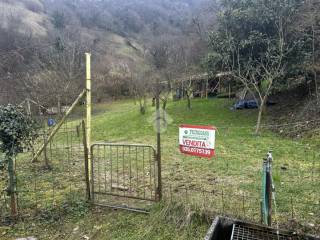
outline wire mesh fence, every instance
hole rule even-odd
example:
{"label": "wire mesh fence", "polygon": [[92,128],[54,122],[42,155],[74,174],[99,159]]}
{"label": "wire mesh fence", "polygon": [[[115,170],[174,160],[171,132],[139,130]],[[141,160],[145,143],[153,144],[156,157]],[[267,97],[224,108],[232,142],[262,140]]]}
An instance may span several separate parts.
{"label": "wire mesh fence", "polygon": [[[62,116],[42,116],[38,120],[40,126],[41,126],[38,137],[35,141],[31,150],[18,155],[15,161],[16,165],[17,189],[19,216],[24,217],[34,216],[42,212],[51,210],[53,211],[62,210],[68,203],[78,201],[85,200],[86,196],[84,156],[82,121],[85,115],[85,107],[78,103],[72,111],[64,120],[56,133],[51,139],[47,139],[57,126]],[[3,174],[0,186],[1,191],[0,202],[0,217],[2,221],[6,221],[10,215],[10,199],[5,190],[7,183],[6,174]],[[55,118],[56,126],[47,126],[47,120]],[[45,146],[38,156],[37,151],[43,147]]]}
{"label": "wire mesh fence", "polygon": [[[263,159],[269,150],[273,150],[273,181],[275,188],[275,199],[273,205],[273,224],[285,226],[290,223],[311,233],[320,233],[320,163],[319,142],[310,143],[301,139],[287,139],[279,141],[279,137],[269,130],[272,126],[263,126],[263,133],[259,136],[253,135],[254,129],[250,127],[237,128],[229,127],[217,127],[216,146],[216,155],[213,159],[209,160],[186,156],[182,156],[178,151],[178,138],[175,136],[176,151],[167,151],[171,148],[164,143],[163,150],[164,165],[163,174],[163,181],[165,198],[170,201],[182,202],[197,209],[201,209],[205,212],[210,213],[231,216],[260,223],[261,218],[262,168]],[[166,158],[171,159],[168,163]]]}
{"label": "wire mesh fence", "polygon": [[[198,210],[210,215],[226,215],[256,222],[260,222],[261,216],[262,167],[263,159],[269,150],[273,150],[273,179],[276,191],[273,212],[273,224],[285,226],[289,224],[311,233],[320,233],[320,162],[319,141],[304,140],[304,138],[281,138],[273,132],[283,129],[294,133],[303,122],[286,124],[262,125],[262,134],[257,136],[252,126],[235,127],[226,123],[217,126],[216,147],[216,156],[210,160],[182,155],[179,151],[178,130],[179,123],[186,120],[177,119],[173,123],[168,125],[168,131],[162,134],[162,177],[164,201],[178,202],[187,206],[191,209]],[[69,202],[85,199],[86,195],[85,171],[83,145],[82,121],[84,114],[84,106],[78,106],[66,120],[57,133],[51,140],[39,157],[32,163],[32,152],[23,154],[17,159],[18,195],[20,213],[24,215],[32,215],[47,209],[59,209]],[[128,145],[119,146],[111,149],[107,145],[103,145],[93,152],[93,172],[96,192],[117,193],[115,198],[104,200],[102,196],[98,196],[98,201],[120,205],[124,203],[119,197],[138,196],[155,199],[156,195],[155,184],[152,184],[156,178],[156,166],[154,166],[154,152],[151,148],[136,150]],[[9,199],[3,190],[0,199],[0,217],[9,216]],[[43,127],[43,131],[37,140],[34,149],[39,148],[48,138],[50,127]],[[154,144],[155,133],[151,131],[143,134],[143,138],[135,140],[143,144]],[[198,121],[190,124],[216,125],[214,119],[202,123]],[[136,169],[130,173],[130,164],[136,164]],[[0,189],[5,189],[5,181],[1,181]],[[134,136],[138,136],[139,129],[135,132]],[[152,123],[148,127],[152,130]],[[138,174],[140,178],[134,175]]]}

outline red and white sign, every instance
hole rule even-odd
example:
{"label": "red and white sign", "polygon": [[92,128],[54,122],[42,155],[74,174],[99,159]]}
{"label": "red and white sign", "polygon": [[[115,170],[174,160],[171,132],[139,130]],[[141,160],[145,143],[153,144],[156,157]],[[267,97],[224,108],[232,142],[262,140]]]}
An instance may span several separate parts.
{"label": "red and white sign", "polygon": [[179,129],[179,139],[180,151],[185,154],[209,158],[215,156],[215,134],[216,128],[211,126],[207,126],[185,125],[181,125]]}

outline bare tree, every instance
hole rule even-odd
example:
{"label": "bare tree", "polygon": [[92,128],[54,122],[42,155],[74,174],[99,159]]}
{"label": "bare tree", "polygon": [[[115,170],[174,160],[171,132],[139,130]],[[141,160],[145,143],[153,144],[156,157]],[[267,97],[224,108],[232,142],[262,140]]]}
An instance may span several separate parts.
{"label": "bare tree", "polygon": [[80,44],[74,43],[59,49],[52,47],[47,51],[40,54],[37,63],[37,70],[28,74],[26,74],[24,82],[24,89],[30,93],[32,98],[38,100],[42,105],[53,106],[57,106],[59,112],[61,112],[61,108],[63,104],[70,104],[74,98],[81,90],[84,87],[81,79],[84,73],[84,49]]}
{"label": "bare tree", "polygon": [[137,100],[139,104],[139,109],[140,113],[144,115],[146,113],[147,107],[147,98],[152,89],[153,77],[151,72],[149,71],[143,72],[140,71],[136,72],[132,72],[131,91],[131,93],[134,97],[136,102]]}
{"label": "bare tree", "polygon": [[236,69],[233,69],[232,73],[234,77],[241,81],[242,83],[255,99],[255,100],[259,105],[258,109],[259,109],[258,117],[256,127],[256,134],[258,134],[260,130],[261,122],[263,113],[269,96],[273,88],[275,81],[284,75],[284,70],[285,66],[284,59],[285,53],[289,49],[285,49],[285,43],[283,37],[283,31],[282,24],[280,21],[278,27],[278,38],[276,43],[269,43],[264,57],[260,58],[262,59],[252,61],[250,56],[247,60],[245,65],[240,63],[240,55],[238,47]]}
{"label": "bare tree", "polygon": [[197,42],[191,38],[187,40],[180,39],[179,45],[175,46],[174,60],[173,61],[176,68],[176,72],[180,72],[181,76],[177,76],[175,84],[181,87],[187,99],[187,106],[190,111],[191,109],[191,99],[193,96],[193,86],[192,75],[198,72],[197,64],[194,62],[197,57],[198,52],[194,50],[194,44]]}
{"label": "bare tree", "polygon": [[173,68],[171,67],[172,59],[171,38],[168,36],[162,36],[162,37],[153,41],[151,46],[149,49],[150,56],[153,66],[155,70],[155,74],[158,78],[160,77],[163,81],[159,81],[159,85],[160,89],[158,89],[160,92],[160,99],[162,102],[162,109],[165,110],[171,93],[172,88],[172,84]]}

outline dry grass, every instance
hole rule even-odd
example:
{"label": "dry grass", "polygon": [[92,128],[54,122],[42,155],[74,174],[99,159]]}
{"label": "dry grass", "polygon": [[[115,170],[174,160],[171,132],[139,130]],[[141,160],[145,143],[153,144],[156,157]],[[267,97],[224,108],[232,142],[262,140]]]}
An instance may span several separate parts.
{"label": "dry grass", "polygon": [[44,36],[47,34],[47,30],[43,25],[45,21],[49,21],[46,15],[42,13],[43,6],[39,1],[35,0],[27,0],[21,1],[15,0],[13,1],[4,1],[0,2],[0,23],[3,28],[9,28],[13,21],[19,22],[18,31],[25,34],[32,34],[36,36]]}

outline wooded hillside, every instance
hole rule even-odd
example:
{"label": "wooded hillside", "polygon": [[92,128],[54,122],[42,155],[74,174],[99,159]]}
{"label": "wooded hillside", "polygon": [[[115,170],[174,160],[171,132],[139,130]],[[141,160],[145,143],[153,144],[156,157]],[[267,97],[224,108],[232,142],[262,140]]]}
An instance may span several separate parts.
{"label": "wooded hillside", "polygon": [[122,96],[129,95],[128,82],[134,73],[139,75],[151,68],[150,59],[147,55],[150,48],[160,41],[170,41],[170,45],[185,42],[185,47],[191,49],[193,45],[202,50],[198,56],[203,55],[206,44],[204,40],[208,28],[212,23],[211,19],[214,15],[208,8],[208,1],[204,0],[148,1],[144,0],[124,1],[107,0],[103,1],[95,0],[91,1],[77,0],[72,1],[56,0],[17,0],[9,1],[1,0],[0,5],[1,16],[0,31],[0,60],[1,102],[19,102],[28,97],[44,105],[54,105],[58,101],[64,101],[66,105],[83,86],[83,73],[84,51],[91,51],[93,55],[94,65],[96,96],[97,100],[114,96]]}

